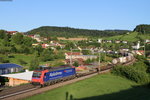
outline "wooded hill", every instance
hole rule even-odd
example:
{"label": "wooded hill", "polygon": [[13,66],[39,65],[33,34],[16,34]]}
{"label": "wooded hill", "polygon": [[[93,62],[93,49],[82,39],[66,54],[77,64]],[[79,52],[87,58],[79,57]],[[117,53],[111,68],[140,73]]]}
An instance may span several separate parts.
{"label": "wooded hill", "polygon": [[142,34],[150,34],[150,25],[143,24],[136,26],[137,27],[133,30]]}
{"label": "wooded hill", "polygon": [[131,32],[128,30],[94,30],[82,29],[78,29],[67,27],[63,27],[47,26],[44,26],[28,31],[27,34],[39,34],[44,37],[54,36],[63,37],[71,37],[86,36],[91,36],[96,37],[98,36],[105,37],[118,35],[125,34],[128,32]]}

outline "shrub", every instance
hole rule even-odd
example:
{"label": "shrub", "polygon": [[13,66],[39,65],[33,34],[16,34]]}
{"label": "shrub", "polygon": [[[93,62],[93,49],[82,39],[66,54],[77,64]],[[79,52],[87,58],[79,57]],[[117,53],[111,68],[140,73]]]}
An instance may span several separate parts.
{"label": "shrub", "polygon": [[149,78],[148,74],[144,71],[137,70],[135,69],[131,66],[118,66],[114,68],[112,72],[114,74],[122,76],[127,78],[138,83],[144,84],[149,82]]}

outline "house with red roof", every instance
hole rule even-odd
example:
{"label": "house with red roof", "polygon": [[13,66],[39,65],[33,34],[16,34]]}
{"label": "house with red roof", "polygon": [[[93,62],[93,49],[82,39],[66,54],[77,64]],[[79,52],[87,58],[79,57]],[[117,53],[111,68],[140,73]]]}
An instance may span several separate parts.
{"label": "house with red roof", "polygon": [[6,31],[7,34],[13,35],[17,33],[19,31]]}

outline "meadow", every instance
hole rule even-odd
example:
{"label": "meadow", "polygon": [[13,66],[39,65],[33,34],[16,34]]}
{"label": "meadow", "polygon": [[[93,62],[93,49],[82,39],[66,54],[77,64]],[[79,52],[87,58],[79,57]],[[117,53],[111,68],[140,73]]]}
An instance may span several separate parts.
{"label": "meadow", "polygon": [[140,85],[134,82],[121,77],[110,74],[104,74],[102,75],[98,75],[91,78],[74,83],[69,85],[65,86],[40,94],[24,99],[26,100],[150,100],[150,89],[144,86],[140,86]]}

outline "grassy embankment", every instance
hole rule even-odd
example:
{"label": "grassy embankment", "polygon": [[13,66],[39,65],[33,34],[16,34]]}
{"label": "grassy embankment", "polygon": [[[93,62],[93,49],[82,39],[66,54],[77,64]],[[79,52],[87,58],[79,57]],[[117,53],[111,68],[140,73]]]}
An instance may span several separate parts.
{"label": "grassy embankment", "polygon": [[101,75],[98,75],[92,78],[88,79],[69,85],[58,88],[38,95],[30,97],[24,100],[26,100],[64,100],[150,100],[150,89],[140,85],[136,83],[121,77],[112,75],[113,74],[105,74]]}

